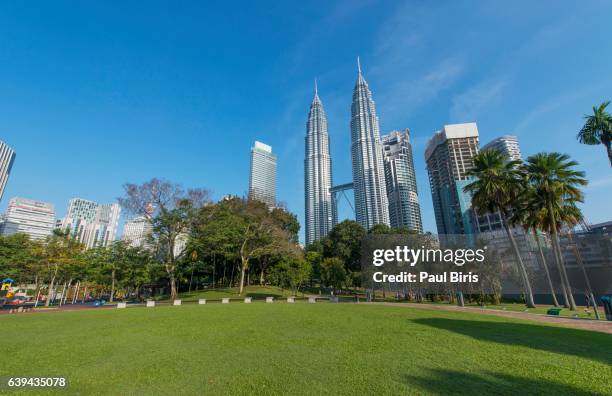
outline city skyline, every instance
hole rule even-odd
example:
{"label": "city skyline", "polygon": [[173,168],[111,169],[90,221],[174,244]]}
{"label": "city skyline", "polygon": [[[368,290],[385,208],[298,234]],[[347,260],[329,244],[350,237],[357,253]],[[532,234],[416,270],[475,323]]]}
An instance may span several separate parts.
{"label": "city skyline", "polygon": [[[190,186],[211,188],[216,199],[226,194],[247,195],[248,159],[245,155],[228,155],[226,140],[231,139],[232,153],[246,153],[252,140],[261,139],[274,147],[279,159],[278,198],[299,216],[304,235],[303,162],[304,110],[312,100],[312,79],[317,76],[324,91],[336,184],[351,181],[349,127],[350,97],[357,54],[367,66],[368,82],[376,97],[381,133],[410,127],[425,231],[436,231],[423,154],[425,142],[441,125],[477,121],[482,143],[509,133],[519,137],[524,158],[541,150],[566,152],[579,162],[591,183],[586,189],[585,216],[593,223],[607,221],[605,208],[612,181],[601,148],[576,144],[575,136],[591,106],[609,98],[612,82],[602,68],[612,51],[603,51],[605,61],[574,63],[590,57],[589,37],[597,33],[597,23],[585,27],[579,21],[587,17],[602,18],[611,5],[597,2],[577,6],[518,3],[506,6],[503,13],[483,4],[466,11],[451,3],[443,7],[410,3],[389,5],[381,3],[334,3],[325,14],[313,6],[300,5],[297,14],[279,5],[272,15],[283,15],[291,22],[285,26],[251,8],[236,16],[235,33],[224,27],[225,21],[200,8],[170,10],[172,25],[151,15],[137,31],[127,19],[118,19],[110,6],[95,10],[77,9],[62,14],[54,7],[42,5],[44,20],[18,4],[3,4],[1,42],[7,49],[0,67],[0,81],[5,88],[4,116],[0,123],[0,139],[18,153],[0,208],[3,212],[12,196],[25,196],[54,204],[61,218],[68,198],[81,195],[98,202],[112,202],[122,194],[122,184],[161,177]],[[248,21],[255,17],[270,21],[250,39]],[[431,27],[453,23],[452,39]],[[221,34],[225,39],[199,54],[210,42],[203,39]],[[156,46],[146,32],[156,30],[165,40]],[[496,46],[491,46],[485,33],[496,30]],[[349,216],[347,205],[340,209],[339,220]],[[136,15],[137,9],[126,5],[125,15]],[[254,36],[271,38],[259,45]],[[224,55],[212,62],[211,51]],[[89,61],[93,50],[98,54],[96,63]],[[246,60],[257,53],[258,64]],[[298,14],[308,14],[311,18],[299,19]],[[353,40],[357,31],[363,40]],[[407,20],[412,29],[404,31]]]}

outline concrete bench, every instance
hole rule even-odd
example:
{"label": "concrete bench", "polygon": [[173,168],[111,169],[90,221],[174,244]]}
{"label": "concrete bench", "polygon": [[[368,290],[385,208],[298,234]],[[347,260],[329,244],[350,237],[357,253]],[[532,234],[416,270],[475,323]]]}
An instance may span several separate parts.
{"label": "concrete bench", "polygon": [[245,297],[244,299],[244,303],[252,303],[252,297]]}
{"label": "concrete bench", "polygon": [[119,309],[123,309],[127,307],[127,303],[125,302],[121,302],[117,303],[117,308]]}
{"label": "concrete bench", "polygon": [[147,300],[149,301],[146,301],[146,307],[150,308],[151,307],[155,307],[155,301],[151,300]]}
{"label": "concrete bench", "polygon": [[176,306],[180,306],[182,302],[179,298],[178,300],[173,300],[173,305]]}
{"label": "concrete bench", "polygon": [[295,303],[295,297],[288,297],[287,299],[287,303]]}
{"label": "concrete bench", "polygon": [[308,300],[309,303],[316,303],[316,297],[309,297]]}
{"label": "concrete bench", "polygon": [[229,298],[222,298],[222,304],[229,304],[230,300]]}
{"label": "concrete bench", "polygon": [[274,297],[266,297],[266,303],[273,303],[274,301]]}
{"label": "concrete bench", "polygon": [[206,304],[206,299],[199,299],[198,302],[199,306],[200,305]]}

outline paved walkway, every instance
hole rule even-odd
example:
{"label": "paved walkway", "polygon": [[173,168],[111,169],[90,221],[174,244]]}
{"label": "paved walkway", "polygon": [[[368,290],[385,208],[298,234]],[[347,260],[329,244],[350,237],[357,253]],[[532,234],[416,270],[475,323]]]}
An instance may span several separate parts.
{"label": "paved walkway", "polygon": [[439,305],[429,304],[407,303],[371,302],[367,303],[368,304],[384,305],[435,310],[460,311],[465,311],[473,313],[477,313],[496,316],[516,318],[548,323],[578,329],[595,331],[612,334],[612,321],[599,321],[595,320],[549,316],[540,314],[518,312],[472,307],[462,307],[451,305]]}

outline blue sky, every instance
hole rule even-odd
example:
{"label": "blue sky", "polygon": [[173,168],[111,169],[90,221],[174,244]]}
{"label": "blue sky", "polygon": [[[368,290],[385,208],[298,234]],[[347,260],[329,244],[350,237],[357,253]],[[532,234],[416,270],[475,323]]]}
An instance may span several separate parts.
{"label": "blue sky", "polygon": [[[329,120],[334,179],[337,184],[351,180],[349,119],[351,95],[357,72],[356,59],[359,55],[378,110],[382,132],[408,127],[412,130],[419,191],[426,230],[436,231],[423,153],[426,140],[445,124],[477,121],[482,144],[502,134],[517,134],[524,154],[542,151],[562,151],[577,159],[590,180],[584,211],[590,223],[612,220],[609,202],[612,189],[612,176],[603,147],[578,145],[574,138],[591,106],[612,98],[612,42],[609,28],[612,2],[541,1],[465,1],[409,2],[348,0],[337,2],[169,2],[1,2],[0,9],[0,139],[16,149],[17,159],[0,207],[3,211],[10,197],[21,196],[54,203],[58,217],[64,216],[69,198],[76,197],[111,203],[122,194],[122,184],[160,177],[195,187],[208,187],[216,199],[228,193],[242,195],[247,191],[250,147],[256,138],[271,145],[278,156],[278,198],[303,220],[303,166],[305,125],[315,76]],[[350,216],[350,208],[343,204],[341,215]]]}

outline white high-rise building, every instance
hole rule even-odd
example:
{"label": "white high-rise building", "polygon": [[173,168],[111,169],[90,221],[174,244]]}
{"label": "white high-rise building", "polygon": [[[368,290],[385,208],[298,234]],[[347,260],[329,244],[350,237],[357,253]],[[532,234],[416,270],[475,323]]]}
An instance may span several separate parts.
{"label": "white high-rise building", "polygon": [[515,161],[519,161],[522,159],[519,145],[517,137],[512,135],[504,135],[493,140],[481,148],[481,150],[494,149],[498,151],[507,156],[510,160]]}
{"label": "white high-rise building", "polygon": [[15,159],[16,155],[14,151],[7,145],[0,140],[0,201],[2,200],[3,194]]}
{"label": "white high-rise building", "polygon": [[109,246],[116,238],[117,231],[121,208],[117,203],[111,204],[100,204],[79,198],[70,199],[67,216],[61,221],[61,227],[70,230],[70,234],[89,248],[100,246]]}
{"label": "white high-rise building", "polygon": [[10,235],[18,233],[24,233],[30,236],[30,238],[39,240],[44,239],[52,233],[55,223],[55,214],[53,204],[23,198],[15,197],[10,200],[8,206],[1,228],[2,230],[2,235]]}
{"label": "white high-rise building", "polygon": [[126,222],[124,225],[122,239],[127,242],[130,246],[135,247],[146,247],[148,239],[151,234],[152,230],[152,225],[150,221],[144,216],[140,216]]}
{"label": "white high-rise building", "polygon": [[467,174],[474,166],[473,156],[479,152],[479,135],[476,123],[446,125],[428,141],[425,152],[425,157],[429,178],[438,234],[471,234],[475,233],[471,203],[471,196],[463,191],[464,187],[471,182]]}
{"label": "white high-rise building", "polygon": [[315,94],[309,112],[306,131],[304,168],[305,176],[305,220],[306,224],[305,237],[307,245],[326,236],[335,224],[337,219],[331,193],[332,181],[331,159],[329,145],[329,138],[327,126],[327,118],[315,84]]}
{"label": "white high-rise building", "polygon": [[249,181],[249,199],[257,200],[265,203],[270,207],[276,207],[276,170],[277,158],[272,152],[272,147],[256,140],[251,150],[250,176]]}
{"label": "white high-rise building", "polygon": [[396,228],[401,227],[406,227],[414,231],[423,232],[420,206],[418,196],[415,171],[409,129],[402,131],[394,131],[382,137],[385,171],[385,176],[389,205],[389,213],[391,226]]}
{"label": "white high-rise building", "polygon": [[371,92],[362,74],[361,68],[358,59],[358,74],[353,93],[351,111],[351,120],[350,124],[351,136],[351,147],[353,182],[356,220],[367,230],[378,224],[390,225],[388,209],[388,201],[384,173],[383,154],[379,128],[379,122]]}

